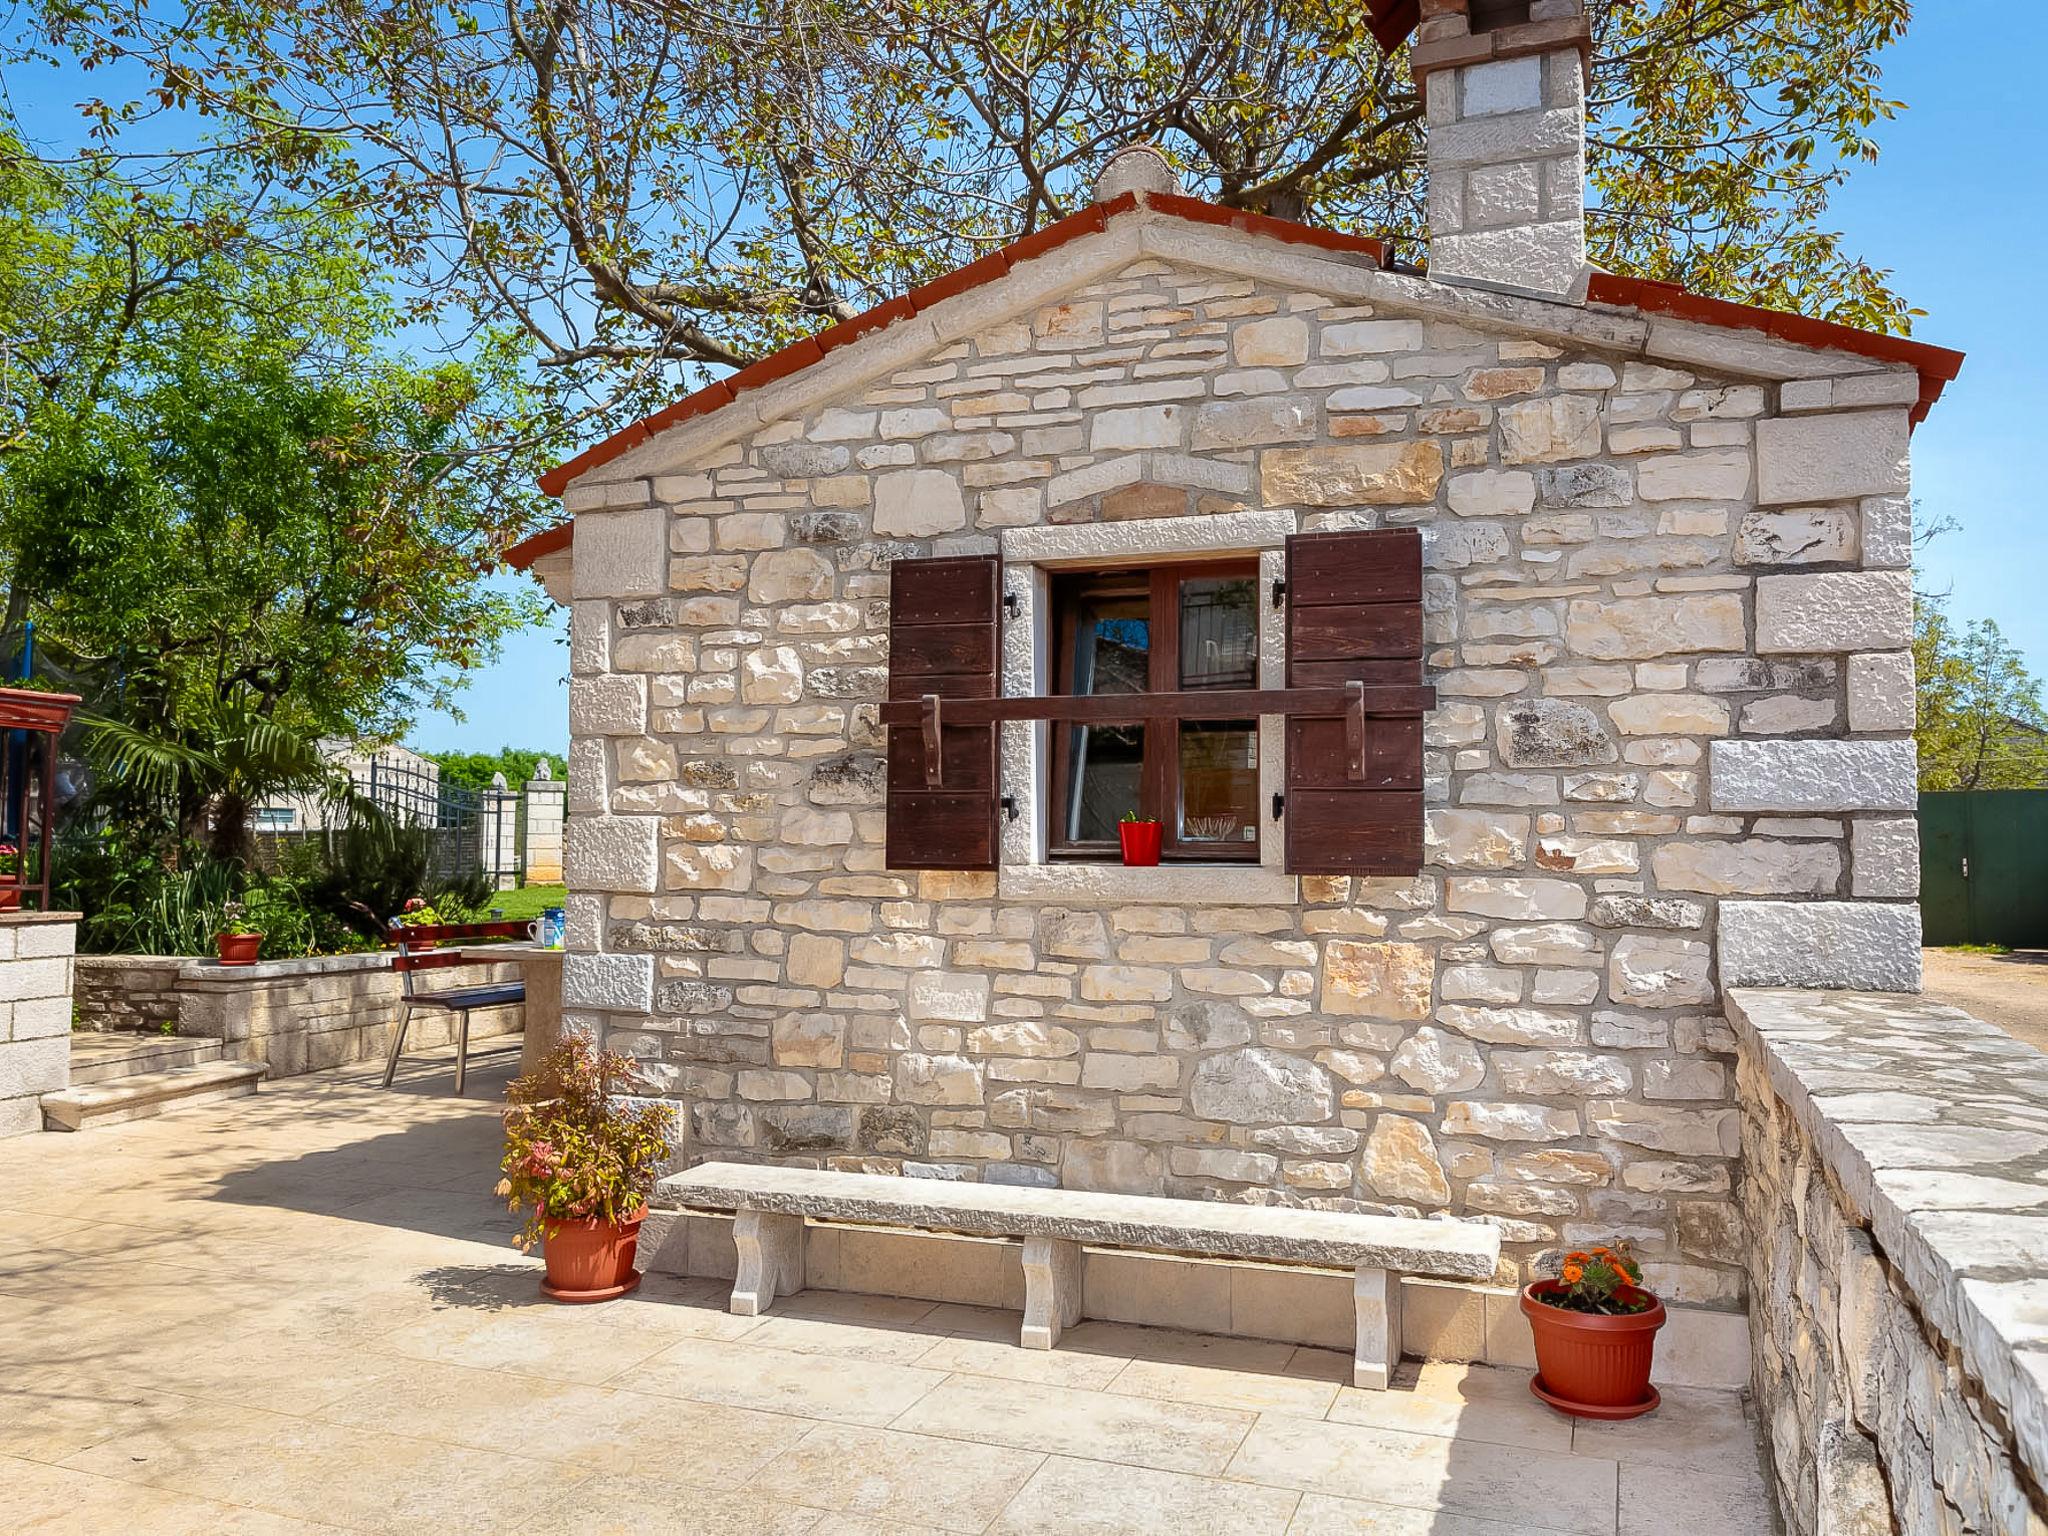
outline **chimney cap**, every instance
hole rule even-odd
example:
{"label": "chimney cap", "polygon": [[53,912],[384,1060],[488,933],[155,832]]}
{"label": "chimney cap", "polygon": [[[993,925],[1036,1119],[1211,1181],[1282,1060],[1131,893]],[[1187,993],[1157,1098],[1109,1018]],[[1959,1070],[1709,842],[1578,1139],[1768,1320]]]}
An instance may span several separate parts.
{"label": "chimney cap", "polygon": [[1117,150],[1104,164],[1096,179],[1093,201],[1098,204],[1107,203],[1126,193],[1185,196],[1184,185],[1163,152],[1152,144],[1136,144]]}

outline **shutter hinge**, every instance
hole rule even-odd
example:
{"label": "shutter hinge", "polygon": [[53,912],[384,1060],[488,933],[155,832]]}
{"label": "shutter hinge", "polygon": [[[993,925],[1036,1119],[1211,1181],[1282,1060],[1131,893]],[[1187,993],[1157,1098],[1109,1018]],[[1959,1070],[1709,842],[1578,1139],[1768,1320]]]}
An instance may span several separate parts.
{"label": "shutter hinge", "polygon": [[1285,579],[1277,579],[1272,583],[1271,596],[1271,604],[1276,610],[1284,606],[1284,600],[1287,589],[1287,583]]}
{"label": "shutter hinge", "polygon": [[1006,820],[1014,822],[1018,819],[1020,813],[1016,796],[1005,795],[1000,798],[999,803],[1005,815]]}
{"label": "shutter hinge", "polygon": [[1002,597],[1002,606],[1007,615],[1013,619],[1019,617],[1021,613],[1021,599],[1018,594],[1011,592],[1005,592]]}
{"label": "shutter hinge", "polygon": [[1271,796],[1271,818],[1276,822],[1282,819],[1285,807],[1285,794],[1276,792]]}

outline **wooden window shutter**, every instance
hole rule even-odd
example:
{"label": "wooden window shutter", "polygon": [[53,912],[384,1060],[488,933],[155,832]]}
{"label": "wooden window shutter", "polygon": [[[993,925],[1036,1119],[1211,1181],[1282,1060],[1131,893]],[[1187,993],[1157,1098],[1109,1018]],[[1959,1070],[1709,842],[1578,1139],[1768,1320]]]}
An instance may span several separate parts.
{"label": "wooden window shutter", "polygon": [[[1287,685],[1293,688],[1350,683],[1415,686],[1423,684],[1422,543],[1419,529],[1312,533],[1288,538],[1286,548]],[[1370,716],[1366,722],[1363,778],[1351,776],[1346,721],[1341,717],[1290,717],[1287,723],[1285,869],[1296,874],[1414,875],[1423,865],[1422,713],[1411,714]]]}
{"label": "wooden window shutter", "polygon": [[[999,694],[1000,564],[995,556],[895,560],[890,571],[889,699],[914,701],[931,694],[944,698],[993,698]],[[886,863],[892,869],[994,870],[997,866],[997,726],[947,725],[943,731],[940,787],[931,787],[924,732],[919,725],[893,725],[887,730]]]}

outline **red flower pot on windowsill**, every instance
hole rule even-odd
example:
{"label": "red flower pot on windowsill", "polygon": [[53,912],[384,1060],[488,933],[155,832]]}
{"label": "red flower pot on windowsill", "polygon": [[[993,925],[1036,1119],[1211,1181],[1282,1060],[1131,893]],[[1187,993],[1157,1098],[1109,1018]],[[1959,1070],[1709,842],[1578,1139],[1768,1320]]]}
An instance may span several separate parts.
{"label": "red flower pot on windowsill", "polygon": [[1156,820],[1124,820],[1118,824],[1123,864],[1128,867],[1144,867],[1157,866],[1160,862],[1164,823]]}

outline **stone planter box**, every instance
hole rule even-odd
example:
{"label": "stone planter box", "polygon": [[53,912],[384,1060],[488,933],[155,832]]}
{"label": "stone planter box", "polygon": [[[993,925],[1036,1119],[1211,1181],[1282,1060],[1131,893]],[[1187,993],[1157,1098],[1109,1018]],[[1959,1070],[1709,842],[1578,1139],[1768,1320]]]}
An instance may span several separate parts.
{"label": "stone planter box", "polygon": [[[273,1079],[384,1057],[402,1012],[401,977],[392,970],[390,953],[376,952],[224,967],[213,961],[187,961],[179,973],[179,1033],[220,1039],[233,1059],[267,1062]],[[422,1050],[454,1041],[455,1019],[437,1010],[419,1010],[408,1035],[408,1050]],[[470,1029],[471,1042],[520,1032],[521,1012],[509,1009],[474,1014]],[[519,980],[517,964],[465,967],[463,985]]]}

